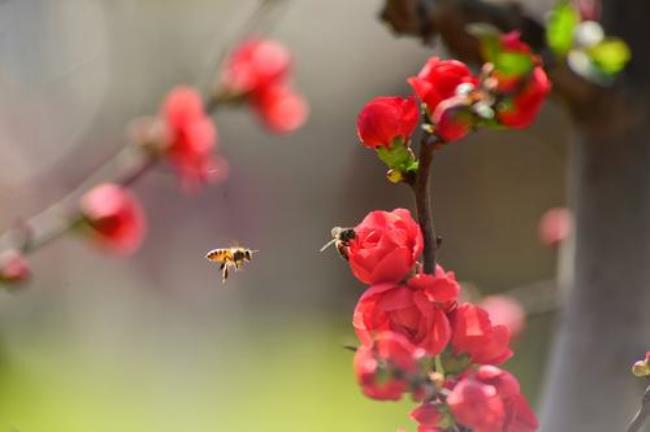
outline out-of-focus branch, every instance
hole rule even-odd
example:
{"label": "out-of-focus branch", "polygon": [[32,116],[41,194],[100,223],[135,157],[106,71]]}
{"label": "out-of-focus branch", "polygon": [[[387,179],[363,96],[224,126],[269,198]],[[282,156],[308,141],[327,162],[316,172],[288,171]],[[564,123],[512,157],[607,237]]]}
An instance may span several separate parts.
{"label": "out-of-focus branch", "polygon": [[627,432],[640,432],[647,421],[650,417],[650,386],[648,386],[645,391],[641,402],[641,406],[628,427]]}

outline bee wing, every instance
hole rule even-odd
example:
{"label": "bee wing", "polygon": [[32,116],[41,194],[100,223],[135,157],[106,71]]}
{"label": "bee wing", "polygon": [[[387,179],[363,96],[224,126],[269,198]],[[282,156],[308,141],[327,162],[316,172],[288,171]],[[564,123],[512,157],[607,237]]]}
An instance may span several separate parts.
{"label": "bee wing", "polygon": [[335,238],[325,244],[320,250],[320,252],[322,252],[324,251],[338,240]]}

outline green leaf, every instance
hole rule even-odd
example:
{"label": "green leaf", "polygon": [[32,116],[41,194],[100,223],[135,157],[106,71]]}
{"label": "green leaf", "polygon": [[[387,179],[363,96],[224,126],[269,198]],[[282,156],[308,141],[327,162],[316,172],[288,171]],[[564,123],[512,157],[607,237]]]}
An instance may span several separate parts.
{"label": "green leaf", "polygon": [[407,172],[417,170],[418,165],[414,155],[402,138],[396,138],[393,142],[390,148],[380,147],[377,150],[378,157],[387,165],[389,169],[403,172]]}
{"label": "green leaf", "polygon": [[554,53],[560,56],[565,56],[573,46],[573,41],[574,31],[580,20],[579,12],[569,3],[565,1],[560,1],[554,8],[550,14],[546,30],[546,40],[548,45]]}
{"label": "green leaf", "polygon": [[478,39],[480,43],[482,56],[486,62],[494,62],[501,49],[500,36],[501,32],[498,28],[492,25],[484,23],[473,23],[466,26],[466,31]]}
{"label": "green leaf", "polygon": [[521,77],[527,75],[533,68],[533,61],[530,55],[525,53],[504,51],[499,53],[494,60],[495,68],[508,77]]}
{"label": "green leaf", "polygon": [[631,58],[631,53],[629,47],[622,39],[616,38],[606,38],[601,42],[589,48],[587,52],[593,63],[606,74],[611,75],[615,75],[622,70]]}

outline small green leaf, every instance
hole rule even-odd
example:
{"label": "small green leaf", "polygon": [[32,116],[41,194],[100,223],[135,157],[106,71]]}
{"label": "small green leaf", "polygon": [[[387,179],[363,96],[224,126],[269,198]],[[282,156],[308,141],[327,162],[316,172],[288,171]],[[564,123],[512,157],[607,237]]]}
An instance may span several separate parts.
{"label": "small green leaf", "polygon": [[482,56],[486,62],[494,62],[501,50],[500,35],[501,33],[497,27],[484,23],[473,23],[466,26],[466,31],[478,39],[480,43]]}
{"label": "small green leaf", "polygon": [[565,56],[573,46],[573,41],[574,31],[580,20],[579,12],[568,2],[561,0],[554,8],[550,14],[546,30],[546,40],[548,45],[554,53],[560,56]]}
{"label": "small green leaf", "polygon": [[507,77],[521,77],[527,75],[533,69],[533,62],[531,56],[525,53],[503,51],[499,53],[494,60],[495,68]]}
{"label": "small green leaf", "polygon": [[417,161],[411,150],[406,144],[402,138],[396,138],[393,142],[390,148],[380,147],[377,150],[378,157],[386,164],[389,169],[404,172],[415,170],[417,170]]}
{"label": "small green leaf", "polygon": [[615,75],[622,70],[631,58],[631,53],[627,44],[622,40],[618,38],[606,38],[601,42],[589,48],[587,52],[593,63],[606,74],[611,75]]}

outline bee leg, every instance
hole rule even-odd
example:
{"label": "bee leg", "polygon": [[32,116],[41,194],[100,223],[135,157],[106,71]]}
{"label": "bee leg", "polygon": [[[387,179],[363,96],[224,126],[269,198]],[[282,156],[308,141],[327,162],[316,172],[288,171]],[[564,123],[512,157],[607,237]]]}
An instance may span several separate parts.
{"label": "bee leg", "polygon": [[222,283],[225,284],[228,277],[228,272],[229,274],[228,267],[225,263],[221,265],[222,273]]}

